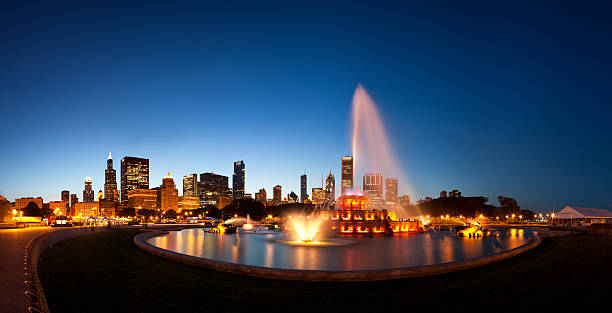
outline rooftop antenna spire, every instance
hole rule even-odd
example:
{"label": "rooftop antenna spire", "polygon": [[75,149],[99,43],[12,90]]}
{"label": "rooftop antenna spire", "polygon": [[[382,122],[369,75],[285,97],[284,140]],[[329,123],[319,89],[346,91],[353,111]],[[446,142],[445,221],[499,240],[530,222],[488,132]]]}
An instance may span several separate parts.
{"label": "rooftop antenna spire", "polygon": [[108,159],[112,159],[111,152],[109,151]]}

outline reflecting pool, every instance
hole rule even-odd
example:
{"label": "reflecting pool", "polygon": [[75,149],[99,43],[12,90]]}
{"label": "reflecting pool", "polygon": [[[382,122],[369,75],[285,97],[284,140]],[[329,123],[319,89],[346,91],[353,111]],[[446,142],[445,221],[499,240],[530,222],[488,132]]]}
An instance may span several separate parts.
{"label": "reflecting pool", "polygon": [[387,237],[382,235],[354,235],[338,236],[329,240],[335,244],[327,244],[305,246],[288,244],[290,240],[284,233],[271,233],[263,234],[240,232],[233,234],[218,234],[208,233],[201,229],[187,229],[171,232],[167,235],[152,238],[147,241],[154,246],[180,253],[203,258],[247,265],[288,269],[339,271],[362,270],[376,270],[405,267],[413,267],[465,260],[493,254],[518,247],[527,243],[537,233],[533,230],[512,228],[496,230],[500,236],[475,239],[471,238],[457,238],[454,233],[445,233],[429,232],[413,234],[401,234]]}

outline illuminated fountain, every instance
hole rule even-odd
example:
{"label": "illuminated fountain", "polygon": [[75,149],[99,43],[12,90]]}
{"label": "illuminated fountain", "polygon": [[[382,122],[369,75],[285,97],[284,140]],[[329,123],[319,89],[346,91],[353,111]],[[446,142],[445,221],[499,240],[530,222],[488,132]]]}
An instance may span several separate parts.
{"label": "illuminated fountain", "polygon": [[292,234],[295,238],[296,242],[304,244],[311,243],[320,243],[315,239],[320,230],[321,224],[323,220],[318,216],[309,216],[303,217],[299,216],[298,218],[289,218],[289,223],[291,227]]}
{"label": "illuminated fountain", "polygon": [[[273,227],[279,226],[283,231],[265,231],[271,224],[260,224],[247,217],[235,217],[218,226],[214,233],[200,231],[196,229],[184,229],[148,239],[148,243],[159,248],[199,258],[204,262],[224,262],[224,268],[237,265],[243,270],[245,266],[252,266],[242,274],[251,275],[256,271],[286,269],[291,271],[278,271],[284,275],[297,270],[301,280],[314,271],[325,271],[313,274],[318,278],[331,272],[343,274],[349,270],[351,276],[362,270],[368,276],[373,271],[385,271],[385,279],[389,278],[388,272],[403,273],[397,269],[417,268],[419,272],[426,266],[454,263],[472,260],[511,250],[534,242],[536,233],[531,230],[497,230],[511,235],[489,238],[488,233],[474,225],[461,234],[425,231],[424,226],[430,223],[430,216],[403,213],[399,207],[389,208],[379,205],[367,195],[360,194],[358,185],[354,190],[336,199],[327,199],[324,204],[315,205],[314,211],[293,212]],[[352,132],[352,147],[354,160],[354,177],[359,177],[355,173],[379,173],[385,177],[398,177],[404,191],[410,192],[407,179],[395,159],[381,118],[374,103],[363,87],[358,85],[352,100],[353,127]],[[415,219],[407,220],[410,214]],[[463,235],[469,239],[457,238]],[[476,235],[477,240],[469,240]]]}
{"label": "illuminated fountain", "polygon": [[[354,177],[361,177],[365,173],[380,173],[384,177],[392,177],[397,179],[410,194],[413,193],[408,180],[404,173],[404,171],[396,160],[395,155],[385,128],[385,124],[377,108],[376,104],[364,88],[359,84],[355,90],[352,101],[352,146]],[[398,204],[393,209],[397,214],[397,218],[407,218],[410,214],[406,213]],[[353,179],[357,184],[360,179]],[[354,189],[359,190],[356,183]]]}

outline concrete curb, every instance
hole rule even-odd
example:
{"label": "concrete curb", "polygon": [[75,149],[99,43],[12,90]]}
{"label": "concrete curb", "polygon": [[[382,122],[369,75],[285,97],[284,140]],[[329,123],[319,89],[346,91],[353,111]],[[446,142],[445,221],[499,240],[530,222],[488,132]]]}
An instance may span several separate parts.
{"label": "concrete curb", "polygon": [[89,227],[80,228],[58,229],[43,234],[32,239],[27,245],[25,249],[25,280],[26,290],[25,295],[26,299],[26,312],[42,312],[46,313],[50,312],[46,300],[43,288],[38,275],[38,267],[41,255],[49,248],[61,241],[85,235],[108,231],[106,228],[95,228],[93,232]]}
{"label": "concrete curb", "polygon": [[495,254],[462,261],[416,267],[398,268],[379,270],[349,271],[333,271],[299,270],[271,268],[239,264],[208,259],[191,256],[156,247],[146,242],[150,238],[167,234],[167,231],[154,231],[136,235],[133,239],[134,244],[141,249],[155,255],[171,260],[200,267],[237,274],[263,278],[285,280],[322,281],[370,281],[396,279],[421,277],[448,273],[463,270],[494,263],[511,258],[535,248],[541,243],[541,236],[536,236],[526,244],[516,248]]}

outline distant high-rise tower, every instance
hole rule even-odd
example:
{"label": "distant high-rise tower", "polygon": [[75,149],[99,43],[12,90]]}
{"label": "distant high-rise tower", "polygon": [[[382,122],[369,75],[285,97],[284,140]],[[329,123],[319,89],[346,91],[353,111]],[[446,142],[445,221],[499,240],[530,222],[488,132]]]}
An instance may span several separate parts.
{"label": "distant high-rise tower", "polygon": [[193,173],[195,174],[191,174],[183,176],[183,196],[197,196],[199,195],[197,174]]}
{"label": "distant high-rise tower", "polygon": [[447,191],[443,190],[441,191],[440,192],[440,198],[446,198],[447,196]]}
{"label": "distant high-rise tower", "polygon": [[349,156],[342,157],[341,168],[341,194],[345,196],[347,192],[352,191],[354,184],[354,176],[353,161],[353,157]]}
{"label": "distant high-rise tower", "polygon": [[327,197],[333,201],[335,200],[335,179],[334,175],[330,172],[326,179],[325,184],[325,190],[327,194]]}
{"label": "distant high-rise tower", "polygon": [[300,189],[301,194],[300,195],[300,199],[302,203],[307,203],[308,199],[307,188],[307,176],[308,175],[305,174],[301,175],[300,179],[301,191]]}
{"label": "distant high-rise tower", "polygon": [[149,189],[149,159],[133,157],[124,157],[121,161],[121,201],[123,205],[128,205],[128,191],[135,189]]}
{"label": "distant high-rise tower", "polygon": [[245,187],[245,164],[243,160],[234,162],[233,186],[232,192],[232,196],[236,199],[240,199],[244,197]]}
{"label": "distant high-rise tower", "polygon": [[70,197],[70,206],[72,206],[77,203],[78,203],[78,198],[77,194],[71,194]]}
{"label": "distant high-rise tower", "polygon": [[163,178],[161,187],[159,188],[158,195],[158,208],[165,212],[166,211],[173,210],[178,212],[178,191],[175,186],[173,178],[168,172],[167,175]]}
{"label": "distant high-rise tower", "polygon": [[373,208],[381,208],[383,205],[383,176],[379,173],[366,173],[363,178],[363,191],[364,195],[369,197],[370,201],[367,203]]}
{"label": "distant high-rise tower", "polygon": [[91,178],[87,177],[85,179],[85,185],[83,193],[83,202],[94,202],[94,192],[92,188],[92,182]]}
{"label": "distant high-rise tower", "polygon": [[107,167],[105,171],[104,197],[105,200],[110,201],[119,201],[119,199],[115,199],[117,187],[116,174],[116,170],[113,169],[113,162],[112,157],[110,151],[107,161]]}
{"label": "distant high-rise tower", "polygon": [[61,191],[61,201],[65,202],[66,206],[66,208],[69,208],[70,204],[70,194],[68,190],[65,190]]}
{"label": "distant high-rise tower", "polygon": [[279,185],[275,185],[277,186],[273,187],[273,202],[274,204],[278,204],[282,203],[282,187]]}
{"label": "distant high-rise tower", "polygon": [[390,205],[394,205],[397,204],[397,200],[398,196],[397,194],[398,190],[398,179],[396,178],[386,178],[385,181],[385,198],[386,204]]}

